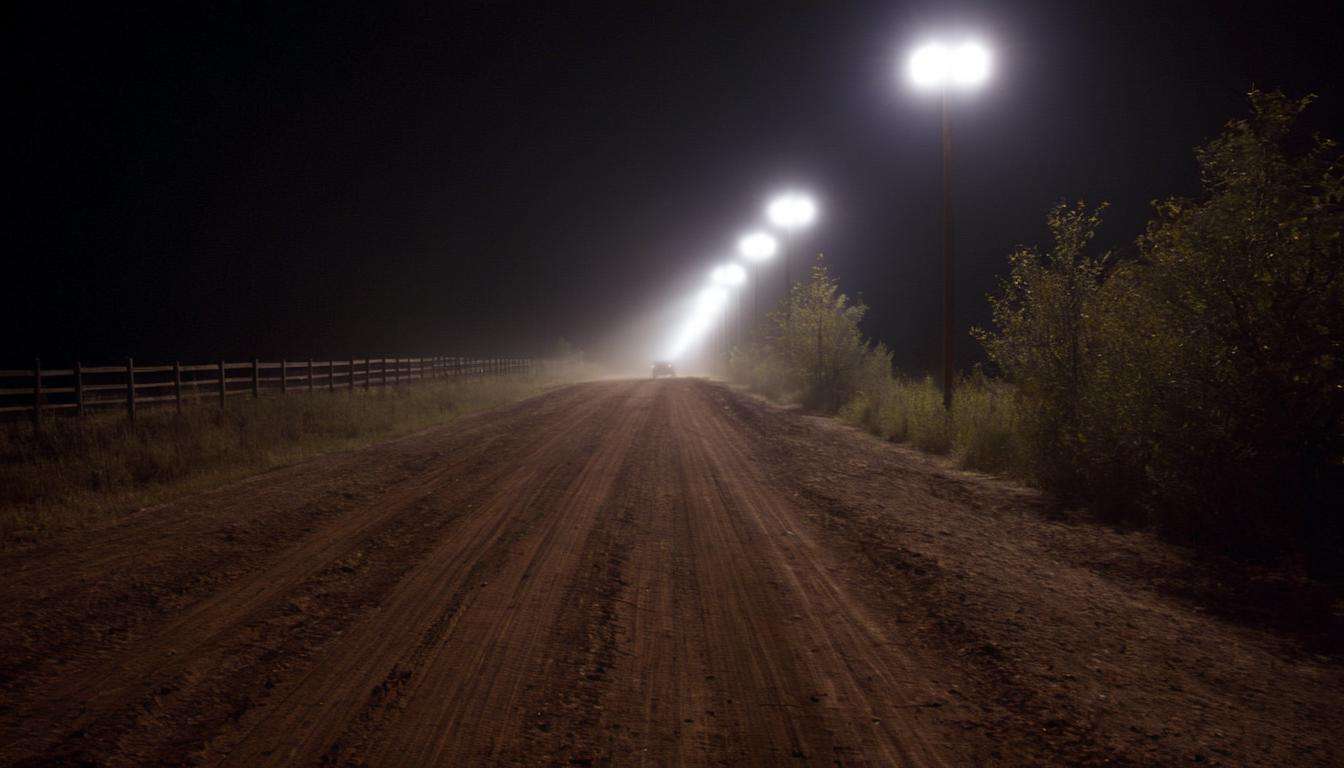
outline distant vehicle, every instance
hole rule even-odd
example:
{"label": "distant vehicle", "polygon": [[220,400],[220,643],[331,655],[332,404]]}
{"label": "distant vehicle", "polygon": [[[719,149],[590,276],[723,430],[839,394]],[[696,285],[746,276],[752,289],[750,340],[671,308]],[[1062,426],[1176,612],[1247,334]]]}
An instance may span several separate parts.
{"label": "distant vehicle", "polygon": [[657,362],[653,364],[652,373],[652,378],[656,379],[661,376],[676,377],[676,372],[671,362]]}

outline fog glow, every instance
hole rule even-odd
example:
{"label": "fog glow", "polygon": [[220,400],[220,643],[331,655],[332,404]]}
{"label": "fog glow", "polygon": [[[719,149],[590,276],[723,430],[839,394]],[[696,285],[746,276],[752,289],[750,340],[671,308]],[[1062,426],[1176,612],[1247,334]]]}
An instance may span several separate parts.
{"label": "fog glow", "polygon": [[701,290],[691,303],[689,316],[677,333],[667,350],[665,358],[670,361],[677,361],[693,350],[700,343],[719,315],[727,305],[728,293],[726,289],[718,286],[710,286]]}
{"label": "fog glow", "polygon": [[734,263],[729,263],[716,268],[711,274],[711,279],[714,284],[727,287],[735,287],[743,284],[747,277],[746,271],[741,265]]}

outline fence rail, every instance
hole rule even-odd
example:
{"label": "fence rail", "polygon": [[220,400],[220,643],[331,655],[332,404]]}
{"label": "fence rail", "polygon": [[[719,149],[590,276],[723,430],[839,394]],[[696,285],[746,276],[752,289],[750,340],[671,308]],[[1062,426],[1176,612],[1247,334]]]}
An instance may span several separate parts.
{"label": "fence rail", "polygon": [[129,419],[134,419],[139,405],[173,404],[179,407],[217,402],[222,409],[229,397],[282,395],[326,391],[353,391],[400,386],[424,381],[533,374],[554,362],[529,358],[435,357],[392,357],[333,360],[218,362],[206,364],[172,364],[138,365],[129,357],[123,365],[82,366],[77,361],[72,368],[44,369],[39,359],[31,369],[0,369],[0,420],[29,416],[40,424],[43,414],[70,413],[78,415],[98,410],[124,409]]}

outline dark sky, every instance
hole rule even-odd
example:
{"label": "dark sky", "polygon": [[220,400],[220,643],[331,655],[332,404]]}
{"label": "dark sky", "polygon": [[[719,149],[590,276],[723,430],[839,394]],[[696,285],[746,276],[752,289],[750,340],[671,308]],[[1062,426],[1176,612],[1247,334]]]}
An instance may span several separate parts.
{"label": "dark sky", "polygon": [[1152,198],[1195,191],[1193,148],[1243,111],[1250,84],[1320,94],[1315,117],[1326,134],[1343,135],[1344,3],[1059,3],[625,2],[361,5],[347,11],[320,4],[130,6],[33,3],[7,10],[6,262],[3,283],[4,360],[196,359],[401,353],[534,353],[563,335],[594,350],[704,273],[756,219],[772,188],[805,184],[821,199],[824,217],[795,252],[795,264],[823,250],[847,289],[873,305],[866,330],[894,348],[899,365],[918,371],[936,362],[939,316],[937,114],[933,101],[911,91],[898,73],[907,49],[929,31],[970,29],[995,48],[995,75],[984,90],[955,104],[957,244],[961,325],[985,321],[984,300],[1014,245],[1042,241],[1045,210],[1062,197],[1112,202],[1104,241],[1123,246],[1141,231]]}

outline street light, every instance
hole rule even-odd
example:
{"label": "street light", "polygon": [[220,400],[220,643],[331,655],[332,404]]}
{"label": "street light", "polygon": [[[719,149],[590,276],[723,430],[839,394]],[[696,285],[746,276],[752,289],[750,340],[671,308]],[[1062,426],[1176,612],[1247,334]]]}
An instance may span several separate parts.
{"label": "street light", "polygon": [[[766,261],[776,255],[779,245],[777,239],[768,233],[759,231],[755,231],[743,236],[738,243],[738,251],[747,259],[754,262]],[[753,282],[752,289],[752,324],[759,322],[759,305],[758,300],[759,286]]]}
{"label": "street light", "polygon": [[969,40],[954,48],[946,46],[939,42],[931,42],[917,49],[912,55],[909,62],[909,75],[914,84],[921,87],[942,89],[948,85],[973,86],[983,83],[989,76],[990,58],[987,49],[975,42]]}
{"label": "street light", "polygon": [[[807,194],[795,191],[779,194],[768,203],[766,210],[767,218],[775,225],[786,230],[795,230],[805,228],[815,220],[817,213],[817,206],[813,199]],[[784,259],[784,283],[785,287],[784,298],[786,309],[791,316],[791,307],[788,302],[789,289],[791,288],[790,261],[787,250]]]}
{"label": "street light", "polygon": [[987,49],[974,41],[965,41],[954,47],[934,41],[917,48],[910,57],[908,64],[908,76],[915,87],[938,92],[940,99],[943,198],[942,205],[943,253],[943,397],[945,409],[951,409],[953,390],[954,346],[954,278],[952,245],[951,166],[952,145],[948,108],[948,92],[952,89],[969,89],[982,84],[990,75],[990,55]]}
{"label": "street light", "polygon": [[775,255],[778,249],[778,242],[774,236],[764,232],[756,231],[743,236],[738,243],[738,251],[749,260],[759,262],[770,258]]}
{"label": "street light", "polygon": [[797,229],[807,226],[815,219],[817,211],[815,202],[807,195],[797,192],[788,192],[775,197],[767,207],[767,216],[775,225],[788,229]]}

